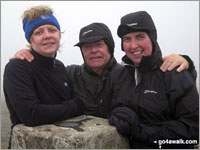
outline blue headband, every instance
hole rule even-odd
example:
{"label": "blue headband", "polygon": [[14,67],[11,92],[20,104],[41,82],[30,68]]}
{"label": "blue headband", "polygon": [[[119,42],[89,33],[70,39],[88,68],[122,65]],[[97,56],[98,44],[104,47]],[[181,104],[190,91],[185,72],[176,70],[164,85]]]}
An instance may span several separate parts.
{"label": "blue headband", "polygon": [[52,14],[47,14],[49,15],[42,15],[33,21],[31,22],[29,22],[30,18],[28,18],[24,21],[23,25],[24,33],[25,31],[25,36],[28,42],[31,43],[30,40],[30,38],[34,30],[38,27],[45,24],[51,24],[55,26],[60,30],[60,26],[57,20]]}

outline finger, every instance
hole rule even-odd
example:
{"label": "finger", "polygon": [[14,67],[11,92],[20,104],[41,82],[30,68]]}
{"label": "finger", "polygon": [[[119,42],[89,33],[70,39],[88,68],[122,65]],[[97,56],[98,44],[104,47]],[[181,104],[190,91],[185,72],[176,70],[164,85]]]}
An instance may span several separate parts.
{"label": "finger", "polygon": [[14,57],[12,57],[8,59],[10,60],[8,61],[12,61],[14,58]]}
{"label": "finger", "polygon": [[182,65],[178,67],[176,71],[178,72],[182,72],[186,67],[183,63]]}
{"label": "finger", "polygon": [[[188,69],[189,67],[189,63],[184,57],[180,56],[182,59],[182,61],[180,63],[181,69],[183,68],[184,71],[184,69]],[[181,70],[179,70],[181,71],[183,71]]]}
{"label": "finger", "polygon": [[182,57],[176,54],[171,54],[171,55],[164,57],[163,61],[164,61],[162,65],[161,64],[160,69],[164,72],[168,70],[169,71],[173,70],[174,68],[180,64],[180,59],[181,61]]}
{"label": "finger", "polygon": [[15,60],[17,58],[22,60],[26,59],[22,56],[18,56],[20,57],[15,57]]}
{"label": "finger", "polygon": [[22,55],[27,61],[31,62],[33,60],[33,56],[28,52],[23,53]]}
{"label": "finger", "polygon": [[27,60],[27,61],[31,62],[34,58],[30,52],[30,50],[23,49],[23,50],[18,51],[15,55],[14,57],[16,58],[20,58],[21,59],[22,58]]}
{"label": "finger", "polygon": [[172,70],[179,65],[177,62],[173,62],[168,66],[167,70],[170,71]]}
{"label": "finger", "polygon": [[164,56],[162,59],[164,62],[166,60],[168,56]]}
{"label": "finger", "polygon": [[169,70],[167,71],[170,71],[174,69],[176,67],[177,67],[179,68],[175,71],[180,72],[184,70],[184,69],[188,69],[189,65],[189,64],[186,59],[181,56],[177,55],[174,55],[174,59],[171,59],[172,61],[170,65],[169,65],[167,69]]}
{"label": "finger", "polygon": [[168,67],[170,66],[170,62],[167,60],[165,60],[160,67],[160,68],[163,72],[167,71]]}
{"label": "finger", "polygon": [[12,60],[17,58],[22,60],[26,59],[22,56],[14,57],[16,56],[12,57],[8,60],[11,61],[12,61]]}

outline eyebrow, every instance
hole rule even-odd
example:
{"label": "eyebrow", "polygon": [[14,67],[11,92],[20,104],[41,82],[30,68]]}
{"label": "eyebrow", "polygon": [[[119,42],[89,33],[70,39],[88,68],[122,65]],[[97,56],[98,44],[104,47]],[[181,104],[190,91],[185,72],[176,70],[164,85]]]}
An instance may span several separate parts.
{"label": "eyebrow", "polygon": [[140,34],[145,35],[145,32],[140,32],[138,33],[136,34],[138,35]]}

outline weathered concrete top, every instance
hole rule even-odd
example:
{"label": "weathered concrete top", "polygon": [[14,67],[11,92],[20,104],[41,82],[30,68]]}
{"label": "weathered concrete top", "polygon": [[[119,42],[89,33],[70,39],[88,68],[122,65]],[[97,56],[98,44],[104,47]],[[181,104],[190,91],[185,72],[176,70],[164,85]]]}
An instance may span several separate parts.
{"label": "weathered concrete top", "polygon": [[83,116],[78,117],[54,124],[44,125],[33,127],[29,127],[22,125],[24,124],[17,125],[13,128],[12,143],[12,149],[128,149],[129,147],[127,139],[118,134],[115,127],[109,125],[107,119],[104,119],[91,116],[87,116],[83,115]]}

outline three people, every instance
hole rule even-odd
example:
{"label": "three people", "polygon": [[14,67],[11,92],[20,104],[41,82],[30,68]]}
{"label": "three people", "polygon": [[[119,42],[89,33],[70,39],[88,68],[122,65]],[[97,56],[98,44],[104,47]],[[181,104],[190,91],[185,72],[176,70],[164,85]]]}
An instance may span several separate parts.
{"label": "three people", "polygon": [[[81,102],[78,99],[79,99],[83,102],[85,107],[84,114],[97,116],[98,117],[108,118],[110,116],[111,106],[112,103],[119,98],[124,99],[124,95],[119,95],[121,91],[125,93],[131,91],[122,88],[127,78],[128,71],[125,67],[117,63],[114,57],[114,41],[111,33],[109,29],[105,24],[101,23],[93,23],[84,27],[80,30],[79,41],[75,46],[79,46],[84,60],[84,64],[80,66],[76,65],[67,66],[65,70],[67,72],[60,72],[65,80],[67,82],[55,82],[48,79],[49,83],[40,91],[53,87],[57,93],[65,95],[66,90],[60,90],[60,87],[56,84],[61,83],[58,85],[63,86],[63,85],[69,89],[71,98],[75,97],[77,98],[69,102],[75,103],[75,101]],[[34,55],[34,48],[29,55],[29,51],[25,51],[19,52],[17,57],[21,58],[21,52],[24,58],[31,58],[31,62],[30,64],[26,61],[22,61],[17,59],[12,60],[10,63],[20,62],[24,62],[24,67],[33,64],[38,61],[41,61],[41,58],[37,59],[37,55]],[[14,77],[13,73],[7,73],[5,72],[4,78],[5,90],[6,95],[12,94],[12,92],[6,92],[13,90],[9,90],[9,85],[8,81],[7,76]],[[71,112],[71,116],[78,113],[78,109],[80,109],[79,114],[82,114],[83,107],[79,108],[79,104],[77,107],[74,106],[68,111]],[[48,95],[54,92],[44,91],[46,94],[39,93],[42,98],[53,99],[52,95]],[[15,102],[11,105],[16,105],[21,106],[21,104],[28,102],[16,101],[15,97],[11,97]],[[175,56],[178,58],[175,62],[181,62],[177,65],[187,62],[180,56]],[[49,47],[50,45],[54,45],[54,42],[50,40],[50,42],[42,43],[45,46]],[[23,98],[24,93],[15,91],[22,97],[17,97],[17,100]],[[41,86],[39,81],[34,84],[38,89],[42,89],[36,86]],[[56,115],[57,111],[54,111],[53,110],[55,117],[65,111],[61,111]],[[60,76],[56,77],[52,75],[53,80],[57,80],[61,78]],[[66,115],[64,119],[67,119],[70,115]],[[131,81],[133,87],[135,82],[136,81]],[[48,68],[49,73],[50,73],[52,68]],[[34,101],[32,106],[37,106]],[[47,74],[45,75],[50,78],[50,74]],[[26,93],[30,96],[31,100],[33,96]],[[38,44],[38,48],[43,45]],[[41,64],[44,65],[45,64],[42,60]],[[63,107],[67,107],[67,105],[62,105]],[[43,79],[46,81],[46,77],[44,77]],[[44,108],[44,112],[48,113]],[[27,116],[31,114],[27,112]],[[50,58],[54,60],[56,58]],[[37,69],[41,68],[37,66]],[[34,71],[35,74],[38,71]],[[41,74],[45,74],[43,71]],[[21,86],[20,89],[24,89]],[[42,110],[38,111],[42,113]],[[41,115],[45,117],[45,114]],[[49,65],[49,62],[46,64]],[[59,74],[59,70],[57,73]],[[29,97],[28,100],[29,103]],[[12,107],[11,110],[12,113]]]}
{"label": "three people", "polygon": [[[121,23],[118,28],[118,35],[121,39],[122,43],[122,49],[126,55],[122,58],[124,65],[128,72],[126,80],[122,87],[123,91],[115,101],[113,101],[113,110],[109,120],[110,124],[116,126],[119,133],[129,138],[131,148],[146,148],[150,149],[159,147],[159,140],[194,140],[198,141],[199,125],[199,98],[194,77],[186,70],[179,73],[174,70],[165,73],[160,70],[160,66],[162,63],[162,56],[160,48],[157,42],[157,30],[151,17],[146,11],[138,11],[140,12],[131,13],[126,15],[121,18]],[[193,148],[193,145],[180,143],[170,144],[160,145],[163,148]]]}
{"label": "three people", "polygon": [[[118,96],[119,91],[120,91],[124,81],[122,80],[126,79],[126,74],[122,65],[118,64],[114,56],[114,41],[110,30],[105,24],[101,23],[91,23],[80,30],[79,38],[79,42],[74,46],[79,46],[84,60],[84,65],[71,65],[66,67],[67,76],[70,84],[72,88],[72,93],[74,97],[77,97],[83,101],[85,105],[85,115],[93,115],[99,117],[108,118],[110,114],[111,108],[111,104]],[[34,58],[29,52],[28,50],[22,50],[18,52],[16,57],[22,59],[26,58],[28,61],[32,61]],[[171,58],[177,58],[172,62],[172,65],[175,61],[177,65],[187,64],[187,61],[180,56],[177,55],[169,56],[169,57],[166,61]],[[193,64],[188,65],[193,67]],[[187,65],[183,65],[183,66],[187,67]]]}

